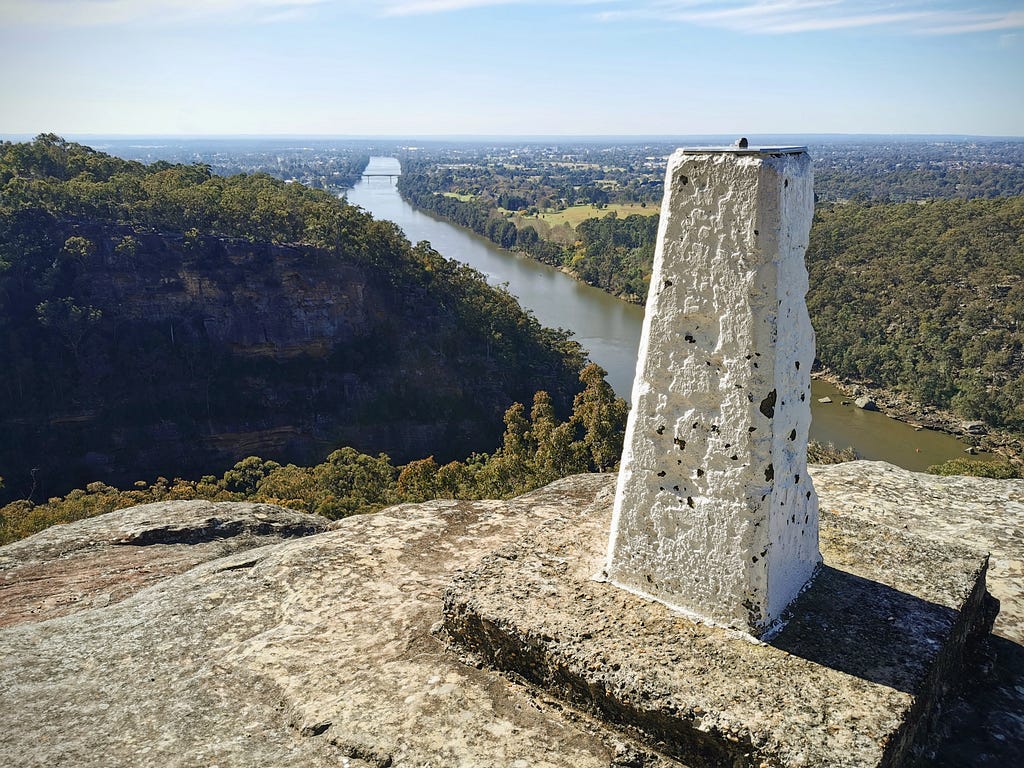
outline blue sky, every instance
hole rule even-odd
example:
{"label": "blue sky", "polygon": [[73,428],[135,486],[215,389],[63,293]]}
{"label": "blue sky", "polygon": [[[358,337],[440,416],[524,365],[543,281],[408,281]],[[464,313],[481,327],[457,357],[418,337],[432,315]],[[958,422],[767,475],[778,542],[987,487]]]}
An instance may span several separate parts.
{"label": "blue sky", "polygon": [[1019,0],[759,0],[16,0],[0,0],[0,134],[157,134],[428,135],[926,133],[1024,136],[1024,4]]}

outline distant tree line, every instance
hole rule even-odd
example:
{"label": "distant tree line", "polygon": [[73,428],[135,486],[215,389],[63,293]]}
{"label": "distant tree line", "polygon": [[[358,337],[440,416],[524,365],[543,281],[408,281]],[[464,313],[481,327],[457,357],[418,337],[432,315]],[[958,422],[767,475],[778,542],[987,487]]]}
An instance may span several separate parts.
{"label": "distant tree line", "polygon": [[991,198],[1021,194],[1024,189],[1024,167],[1009,168],[992,166],[957,168],[911,168],[852,174],[835,169],[815,170],[815,190],[821,200],[828,201],[879,202],[901,202],[934,199],[960,199]]}
{"label": "distant tree line", "polygon": [[564,264],[585,282],[629,300],[642,302],[646,298],[657,237],[659,216],[634,214],[621,218],[612,213],[600,218],[587,219],[576,226],[577,242],[564,250]]}
{"label": "distant tree line", "polygon": [[[267,174],[217,176],[207,164],[182,165],[159,161],[149,165],[123,160],[50,134],[42,134],[32,142],[16,143],[0,142],[0,200],[4,211],[38,210],[61,216],[127,224],[154,231],[187,232],[242,238],[253,242],[302,243],[324,248],[372,245],[370,238],[348,242],[348,234],[364,236],[368,216],[354,207],[341,204],[334,195],[299,184],[288,184]],[[372,247],[367,250],[369,256],[379,255]]]}

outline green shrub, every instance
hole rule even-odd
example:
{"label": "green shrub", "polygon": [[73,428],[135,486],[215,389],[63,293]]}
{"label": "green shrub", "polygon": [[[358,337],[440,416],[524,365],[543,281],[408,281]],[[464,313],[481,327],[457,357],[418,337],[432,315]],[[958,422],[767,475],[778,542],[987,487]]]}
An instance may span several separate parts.
{"label": "green shrub", "polygon": [[960,475],[998,479],[1016,479],[1022,477],[1020,467],[1005,461],[985,461],[973,459],[960,458],[927,467],[927,471],[932,474],[945,476]]}
{"label": "green shrub", "polygon": [[831,443],[826,444],[811,440],[808,445],[808,449],[807,458],[809,463],[822,464],[835,464],[858,460],[860,457],[854,449],[849,447],[844,448],[840,448]]}

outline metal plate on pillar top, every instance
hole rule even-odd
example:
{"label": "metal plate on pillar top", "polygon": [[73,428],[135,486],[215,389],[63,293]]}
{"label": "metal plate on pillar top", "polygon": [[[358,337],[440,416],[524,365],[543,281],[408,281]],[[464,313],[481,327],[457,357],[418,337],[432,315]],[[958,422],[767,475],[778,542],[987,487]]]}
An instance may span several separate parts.
{"label": "metal plate on pillar top", "polygon": [[733,146],[685,147],[681,149],[683,154],[710,154],[717,153],[740,154],[771,155],[781,155],[806,153],[809,149],[805,146]]}
{"label": "metal plate on pillar top", "polygon": [[749,146],[748,139],[740,137],[733,145],[723,146],[685,147],[680,150],[684,154],[709,154],[714,153],[747,154],[778,155],[807,153],[807,146]]}

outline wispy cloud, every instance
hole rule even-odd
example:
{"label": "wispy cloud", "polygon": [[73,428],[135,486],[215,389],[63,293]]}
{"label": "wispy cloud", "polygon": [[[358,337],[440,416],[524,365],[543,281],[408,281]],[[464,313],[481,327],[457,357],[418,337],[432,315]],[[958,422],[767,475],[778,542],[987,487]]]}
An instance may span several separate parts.
{"label": "wispy cloud", "polygon": [[[961,0],[906,0],[899,2],[884,0],[544,0],[544,4],[553,5],[589,7],[590,15],[606,21],[645,18],[668,22],[720,28],[751,34],[779,34],[859,28],[894,28],[906,32],[943,35],[1024,29],[1024,11],[1016,10],[1016,0],[979,0],[967,8]],[[487,6],[540,5],[542,0],[378,0],[378,6],[386,16],[446,13]]]}
{"label": "wispy cloud", "polygon": [[555,7],[576,7],[583,17],[611,22],[639,19],[724,29],[741,33],[775,35],[862,28],[889,29],[905,33],[944,35],[1024,30],[1024,10],[1019,10],[1019,0],[976,0],[968,5],[961,0],[0,0],[0,25],[30,24],[101,26],[134,22],[171,23],[218,19],[228,23],[285,21],[296,19],[326,8],[370,16],[389,17],[456,13],[491,7],[531,6],[535,10]]}
{"label": "wispy cloud", "polygon": [[385,0],[380,4],[385,15],[397,16],[431,14],[450,12],[482,7],[505,5],[523,5],[525,0]]}
{"label": "wispy cloud", "polygon": [[0,26],[23,24],[59,26],[105,26],[143,21],[156,24],[220,18],[250,21],[266,21],[295,15],[333,0],[0,0]]}
{"label": "wispy cloud", "polygon": [[943,35],[1018,29],[1024,28],[1024,12],[1015,9],[1016,3],[997,0],[981,0],[971,7],[949,0],[909,0],[902,2],[888,2],[884,0],[647,0],[601,12],[598,16],[609,21],[631,18],[648,18],[671,22],[719,28],[750,34],[781,34],[863,28],[891,28],[902,32]]}

